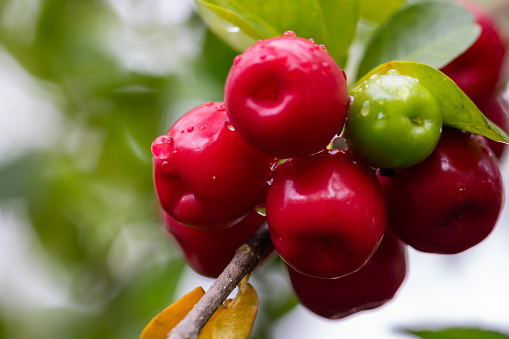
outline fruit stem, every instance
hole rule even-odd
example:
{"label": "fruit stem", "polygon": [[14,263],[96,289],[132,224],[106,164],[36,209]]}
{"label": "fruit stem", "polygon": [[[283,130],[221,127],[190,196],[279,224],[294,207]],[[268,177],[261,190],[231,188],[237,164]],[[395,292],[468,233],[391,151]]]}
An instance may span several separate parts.
{"label": "fruit stem", "polygon": [[250,273],[254,270],[269,247],[271,243],[270,235],[266,223],[242,245],[237,250],[235,255],[229,264],[221,274],[214,282],[207,292],[187,315],[168,335],[168,339],[197,339],[201,330],[211,316],[224,302],[229,295],[241,281],[244,276]]}

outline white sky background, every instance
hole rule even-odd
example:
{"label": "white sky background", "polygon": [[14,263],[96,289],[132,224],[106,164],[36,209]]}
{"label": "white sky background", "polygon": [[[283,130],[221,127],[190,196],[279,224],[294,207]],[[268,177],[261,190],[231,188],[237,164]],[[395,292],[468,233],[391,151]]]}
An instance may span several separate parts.
{"label": "white sky background", "polygon": [[[426,329],[432,327],[468,326],[498,330],[509,334],[509,263],[509,209],[505,208],[496,229],[486,241],[465,253],[453,256],[430,255],[409,250],[409,273],[406,281],[394,301],[377,310],[364,312],[339,321],[329,321],[316,317],[300,306],[290,313],[276,326],[273,337],[278,339],[331,338],[363,339],[368,338],[386,339],[410,338],[393,332],[398,328]],[[34,238],[29,225],[23,217],[22,208],[15,203],[11,206],[0,206],[0,303],[14,304],[17,309],[66,305],[65,279],[59,284],[42,269],[48,262],[41,248],[34,244]],[[0,163],[33,147],[45,147],[50,145],[63,123],[58,111],[25,72],[0,49],[0,148]],[[157,19],[170,25],[180,25],[182,16],[189,14],[191,0],[146,1],[156,6],[161,13],[174,13]],[[138,1],[109,0],[112,5],[127,22],[137,21],[135,14],[151,15],[150,6],[144,6]],[[142,68],[150,63],[146,52],[158,44],[156,36],[153,46],[137,46],[131,56],[122,61],[134,68]],[[212,283],[189,270],[184,275],[177,292],[179,297],[200,284],[206,288]],[[131,51],[136,38],[136,32],[125,30],[117,33],[122,37],[113,48],[117,54],[128,47]],[[184,53],[197,53],[196,46],[188,35],[177,41]],[[509,161],[504,161],[502,165],[507,193],[509,191]],[[178,69],[176,59],[170,59],[158,65],[167,69]],[[167,51],[162,50],[161,55],[168,55]]]}

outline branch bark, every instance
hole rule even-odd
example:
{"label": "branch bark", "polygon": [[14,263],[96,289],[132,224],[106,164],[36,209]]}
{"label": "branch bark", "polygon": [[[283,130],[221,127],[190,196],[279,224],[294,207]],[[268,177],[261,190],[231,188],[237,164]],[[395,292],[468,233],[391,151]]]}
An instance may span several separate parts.
{"label": "branch bark", "polygon": [[245,275],[249,274],[254,270],[269,247],[271,243],[270,235],[266,223],[244,244],[238,248],[235,255],[232,260],[219,277],[215,281],[206,293],[188,314],[168,335],[168,339],[197,339],[201,330],[213,313],[221,306],[228,296],[235,288]]}

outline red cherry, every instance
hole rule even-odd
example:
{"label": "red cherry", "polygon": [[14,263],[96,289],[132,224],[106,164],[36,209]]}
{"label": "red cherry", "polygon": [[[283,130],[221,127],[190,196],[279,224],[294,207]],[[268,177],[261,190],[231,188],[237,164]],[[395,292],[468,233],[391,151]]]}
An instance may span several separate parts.
{"label": "red cherry", "polygon": [[315,153],[323,149],[341,129],[344,124],[348,102],[346,80],[343,72],[328,53],[318,45],[303,38],[289,36],[274,38],[258,42],[242,54],[234,63],[227,77],[224,94],[226,107],[230,121],[240,136],[260,151],[268,155],[280,158],[287,158]]}
{"label": "red cherry", "polygon": [[480,103],[486,97],[491,95],[494,91],[500,76],[505,54],[505,46],[503,41],[492,18],[472,4],[462,1],[460,3],[473,13],[476,21],[481,27],[481,34],[474,44],[462,54],[440,70],[451,78],[476,104]]}
{"label": "red cherry", "polygon": [[[186,226],[176,221],[167,214],[164,215],[166,227],[166,230],[174,237],[182,251],[189,265],[197,272],[202,275],[215,278],[219,276],[230,262],[235,254],[237,248],[247,241],[265,222],[265,218],[255,212],[251,212],[244,218],[229,228],[217,230],[209,230],[197,229]],[[273,248],[266,253],[265,258],[272,252]]]}
{"label": "red cherry", "polygon": [[[509,108],[507,102],[502,99],[493,95],[488,97],[484,100],[478,104],[478,108],[482,111],[484,115],[507,133],[509,133]],[[506,147],[506,144],[487,139],[488,144],[493,151],[499,160],[502,156]]]}
{"label": "red cherry", "polygon": [[397,170],[392,178],[379,178],[386,193],[389,215],[389,223],[402,240],[419,251],[444,254],[455,254],[471,248],[486,238],[494,228],[502,208],[504,197],[504,189],[501,175],[497,160],[483,138],[453,129],[444,129],[442,136],[434,152],[423,162],[407,169]]}
{"label": "red cherry", "polygon": [[406,246],[390,231],[385,234],[379,247],[375,253],[361,269],[349,275],[336,279],[323,279],[302,275],[288,266],[288,271],[294,291],[301,304],[316,314],[329,319],[340,319],[361,311],[373,309],[383,305],[392,299],[405,279],[407,266],[406,257]]}
{"label": "red cherry", "polygon": [[167,213],[180,222],[197,228],[216,229],[231,226],[253,210],[259,204],[264,203],[272,173],[272,168],[277,160],[263,155],[244,142],[237,134],[226,127],[226,113],[222,103],[209,103],[194,108],[177,121],[165,135],[158,137],[152,145],[155,187],[161,205]]}
{"label": "red cherry", "polygon": [[362,166],[350,152],[342,150],[327,150],[311,156],[294,158],[283,163],[277,170],[267,198],[266,210],[268,223],[272,241],[278,253],[288,264],[301,273],[317,277],[336,278],[353,272],[362,267],[375,251],[384,232],[386,219],[386,209],[383,192],[372,169]]}

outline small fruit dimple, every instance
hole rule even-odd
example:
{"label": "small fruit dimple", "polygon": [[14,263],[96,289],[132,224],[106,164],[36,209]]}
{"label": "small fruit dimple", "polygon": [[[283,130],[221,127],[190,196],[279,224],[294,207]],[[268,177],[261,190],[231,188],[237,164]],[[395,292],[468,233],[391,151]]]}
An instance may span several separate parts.
{"label": "small fruit dimple", "polygon": [[194,126],[192,126],[188,128],[187,131],[189,133],[193,132],[194,130]]}
{"label": "small fruit dimple", "polygon": [[225,105],[223,104],[219,104],[221,105],[216,105],[215,108],[217,111],[225,111]]}

